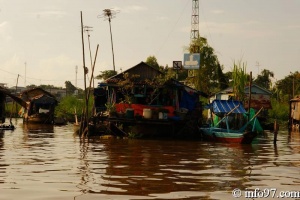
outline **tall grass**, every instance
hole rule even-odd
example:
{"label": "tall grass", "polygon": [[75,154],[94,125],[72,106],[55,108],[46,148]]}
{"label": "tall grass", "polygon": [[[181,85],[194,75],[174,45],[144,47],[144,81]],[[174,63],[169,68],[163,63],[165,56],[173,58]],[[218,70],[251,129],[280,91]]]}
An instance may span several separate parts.
{"label": "tall grass", "polygon": [[[85,107],[85,101],[74,96],[67,96],[63,98],[55,109],[55,116],[57,117],[61,117],[65,118],[69,121],[74,121],[75,119],[75,111],[79,120],[80,119]],[[89,111],[87,112],[91,113],[93,104],[93,98],[88,98],[90,99],[89,104]]]}
{"label": "tall grass", "polygon": [[8,102],[10,103],[6,103],[5,108],[6,118],[15,117],[13,118],[18,117],[19,117],[19,114],[18,113],[22,107],[18,104],[14,102]]}
{"label": "tall grass", "polygon": [[246,73],[246,64],[239,61],[238,63],[234,62],[234,67],[233,71],[232,76],[233,81],[232,82],[233,92],[236,99],[237,100],[244,101],[245,97],[244,89],[248,81],[248,77]]}

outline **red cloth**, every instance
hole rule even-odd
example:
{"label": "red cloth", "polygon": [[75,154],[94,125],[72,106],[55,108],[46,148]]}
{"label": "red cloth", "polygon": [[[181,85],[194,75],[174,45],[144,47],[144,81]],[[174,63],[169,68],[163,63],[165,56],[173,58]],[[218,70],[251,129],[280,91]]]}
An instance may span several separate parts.
{"label": "red cloth", "polygon": [[168,117],[170,117],[174,116],[174,107],[170,106],[165,106],[159,107],[146,105],[140,104],[131,104],[131,105],[123,103],[118,103],[120,104],[116,104],[116,111],[119,112],[123,112],[125,113],[127,108],[131,108],[134,109],[134,115],[140,114],[138,115],[143,116],[143,109],[148,108],[155,110],[156,109],[163,108],[169,110]]}

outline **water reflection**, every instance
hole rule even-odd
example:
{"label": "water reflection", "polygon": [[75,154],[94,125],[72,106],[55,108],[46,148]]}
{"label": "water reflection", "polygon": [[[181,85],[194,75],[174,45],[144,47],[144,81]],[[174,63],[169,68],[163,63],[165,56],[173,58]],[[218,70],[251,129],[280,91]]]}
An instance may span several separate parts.
{"label": "water reflection", "polygon": [[23,129],[24,133],[54,133],[54,125],[50,124],[29,124],[25,123],[24,125],[23,123]]}
{"label": "water reflection", "polygon": [[4,181],[1,177],[2,177],[1,174],[2,173],[5,171],[5,167],[6,167],[4,163],[3,161],[2,163],[3,157],[3,152],[2,152],[4,144],[3,145],[3,141],[4,131],[2,130],[0,130],[0,183],[1,185],[2,183],[3,185]]}
{"label": "water reflection", "polygon": [[[85,165],[93,175],[100,172],[104,173],[101,178],[101,185],[97,187],[93,185],[97,183],[84,182],[89,185],[89,193],[97,194],[116,195],[150,196],[160,196],[159,193],[163,194],[183,192],[187,191],[194,192],[199,197],[205,197],[207,192],[219,190],[230,189],[233,185],[237,186],[242,184],[246,180],[238,178],[251,173],[248,169],[243,168],[242,163],[250,165],[249,155],[254,155],[254,150],[251,145],[227,145],[213,144],[195,143],[175,141],[151,141],[129,140],[114,140],[110,141],[104,141],[104,147],[102,151],[99,149],[93,152],[103,153],[106,148],[108,157],[104,159],[104,163],[100,161],[95,165],[91,163]],[[109,161],[106,168],[105,161]],[[187,152],[186,146],[190,146]],[[86,181],[89,177],[83,178]],[[99,158],[99,155],[93,155]]]}
{"label": "water reflection", "polygon": [[275,187],[279,190],[299,190],[300,182],[299,168],[300,164],[299,144],[300,142],[299,133],[279,132],[277,145],[273,145],[273,136],[271,132],[261,136],[251,145],[210,143],[199,141],[173,141],[116,139],[102,140],[98,138],[82,139],[73,135],[73,126],[69,125],[60,127],[30,126],[19,123],[15,132],[6,132],[0,135],[0,200],[9,199],[112,199],[233,199],[231,192],[235,187],[244,190],[258,187],[262,189]]}
{"label": "water reflection", "polygon": [[[278,143],[284,147],[274,146],[270,137],[263,137],[260,143],[255,145],[237,145],[219,144],[195,142],[168,141],[114,140],[102,141],[104,145],[100,149],[91,143],[93,151],[91,152],[91,156],[101,157],[107,155],[107,156],[95,163],[86,164],[92,174],[104,173],[99,181],[85,182],[88,190],[83,192],[91,194],[143,196],[143,199],[162,198],[182,198],[186,199],[193,198],[219,199],[218,194],[222,194],[220,199],[224,199],[224,195],[231,199],[231,192],[233,188],[237,187],[244,190],[248,188],[260,186],[267,186],[279,182],[283,178],[278,175],[278,171],[273,169],[279,168],[283,173],[287,167],[299,164],[299,162],[282,163],[280,156],[285,156],[286,152],[286,148],[281,137]],[[297,180],[295,186],[299,186],[299,173],[296,177],[288,177]],[[107,160],[107,167],[104,166]],[[190,194],[186,194],[188,190]]]}

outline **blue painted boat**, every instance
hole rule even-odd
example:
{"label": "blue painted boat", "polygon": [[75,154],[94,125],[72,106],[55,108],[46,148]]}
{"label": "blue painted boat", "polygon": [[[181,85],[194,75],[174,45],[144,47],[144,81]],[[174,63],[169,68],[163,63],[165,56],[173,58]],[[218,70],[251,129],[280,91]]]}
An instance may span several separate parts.
{"label": "blue painted boat", "polygon": [[[256,117],[262,109],[253,117],[249,120],[245,120],[245,116],[247,116],[247,113],[243,106],[242,102],[238,101],[228,100],[214,100],[208,107],[215,116],[222,117],[222,120],[215,120],[207,127],[201,127],[200,130],[204,138],[213,141],[217,142],[236,143],[248,143],[246,144],[252,143],[253,139],[257,136],[257,132],[255,129],[255,124],[257,121]],[[233,127],[238,124],[239,126]]]}

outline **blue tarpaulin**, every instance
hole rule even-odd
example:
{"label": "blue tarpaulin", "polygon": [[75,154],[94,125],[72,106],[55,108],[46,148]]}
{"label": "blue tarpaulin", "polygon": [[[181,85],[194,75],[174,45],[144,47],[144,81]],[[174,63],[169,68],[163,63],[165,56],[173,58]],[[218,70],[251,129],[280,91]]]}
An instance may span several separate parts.
{"label": "blue tarpaulin", "polygon": [[194,109],[196,104],[198,101],[198,94],[194,93],[191,94],[184,90],[183,89],[182,96],[180,102],[180,106],[181,108],[185,108],[189,110],[193,110]]}
{"label": "blue tarpaulin", "polygon": [[[227,113],[233,110],[232,114],[233,113],[246,113],[246,111],[243,106],[242,102],[234,100],[214,100],[210,105],[210,107],[214,113]],[[234,109],[237,105],[238,107],[235,109]]]}

